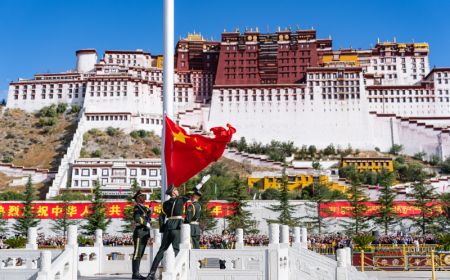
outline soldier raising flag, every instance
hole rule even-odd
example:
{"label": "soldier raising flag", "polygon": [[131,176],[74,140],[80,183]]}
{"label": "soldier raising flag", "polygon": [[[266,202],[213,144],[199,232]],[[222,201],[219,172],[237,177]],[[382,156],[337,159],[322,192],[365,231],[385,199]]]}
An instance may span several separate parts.
{"label": "soldier raising flag", "polygon": [[132,279],[145,279],[145,277],[139,274],[139,270],[141,259],[143,255],[148,241],[150,237],[151,222],[151,218],[152,212],[151,208],[147,208],[144,204],[146,197],[146,195],[139,190],[138,190],[133,198],[136,202],[133,211],[133,220],[135,224],[135,228],[133,234],[133,243],[134,249],[132,261]]}

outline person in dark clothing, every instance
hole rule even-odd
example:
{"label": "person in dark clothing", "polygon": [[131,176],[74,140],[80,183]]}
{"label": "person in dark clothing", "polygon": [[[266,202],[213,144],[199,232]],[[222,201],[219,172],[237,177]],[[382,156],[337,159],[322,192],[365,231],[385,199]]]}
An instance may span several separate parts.
{"label": "person in dark clothing", "polygon": [[143,255],[148,241],[150,237],[150,225],[152,212],[151,208],[147,208],[144,204],[146,196],[139,190],[134,196],[136,203],[133,210],[133,219],[135,224],[135,228],[133,232],[133,243],[134,249],[132,261],[132,279],[145,279],[145,277],[139,274],[139,270],[141,259]]}
{"label": "person in dark clothing", "polygon": [[149,280],[154,280],[155,278],[156,271],[163,257],[164,253],[171,244],[175,253],[175,257],[178,254],[180,245],[180,234],[181,226],[183,223],[183,211],[185,203],[191,198],[184,196],[179,196],[178,190],[172,185],[167,190],[165,194],[170,195],[170,199],[164,202],[162,206],[162,210],[159,217],[160,232],[163,234],[161,245],[153,261],[150,272],[146,279]]}
{"label": "person in dark clothing", "polygon": [[200,199],[202,194],[199,190],[195,190],[193,196],[192,194],[191,203],[187,208],[187,211],[184,223],[189,224],[190,224],[190,230],[192,246],[193,249],[200,249],[200,244],[199,246],[200,241],[201,229],[199,224],[199,220],[201,216],[201,206],[198,200]]}

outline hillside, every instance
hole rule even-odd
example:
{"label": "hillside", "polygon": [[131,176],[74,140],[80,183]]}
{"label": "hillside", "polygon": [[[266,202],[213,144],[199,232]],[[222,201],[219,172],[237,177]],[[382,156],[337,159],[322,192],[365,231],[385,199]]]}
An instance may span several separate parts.
{"label": "hillside", "polygon": [[55,108],[54,115],[50,117],[46,115],[27,113],[18,109],[6,109],[0,117],[0,160],[5,163],[13,163],[13,165],[37,168],[56,170],[60,160],[64,154],[69,143],[76,128],[76,113],[57,113]]}
{"label": "hillside", "polygon": [[[132,132],[128,134],[119,129],[113,128],[108,128],[105,132],[97,129],[92,129],[85,133],[83,137],[83,147],[80,153],[80,157],[88,157],[109,159],[118,158],[134,158],[138,159],[147,158],[159,157],[161,141],[160,137],[151,132],[141,130]],[[242,177],[248,176],[255,171],[270,171],[271,169],[244,164],[222,157],[219,161],[228,170],[233,174],[237,174]]]}
{"label": "hillside", "polygon": [[160,151],[161,139],[152,132],[145,131],[141,130],[132,132],[128,134],[123,132],[122,130],[110,127],[105,132],[97,129],[91,129],[83,135],[83,147],[80,153],[80,157],[88,157],[109,159],[118,158],[133,158],[137,159],[157,157],[160,156]]}

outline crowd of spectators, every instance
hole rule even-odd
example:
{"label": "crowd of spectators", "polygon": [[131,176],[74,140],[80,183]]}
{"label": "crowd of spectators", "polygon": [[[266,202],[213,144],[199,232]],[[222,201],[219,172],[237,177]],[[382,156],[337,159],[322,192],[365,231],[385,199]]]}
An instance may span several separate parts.
{"label": "crowd of spectators", "polygon": [[[213,235],[202,235],[200,240],[200,244],[201,248],[212,249],[230,249],[234,248],[234,245],[236,241],[235,235],[231,234],[227,231],[223,231],[221,235],[217,234]],[[263,246],[268,244],[269,242],[268,236],[264,235],[244,235],[244,244],[247,246]]]}
{"label": "crowd of spectators", "polygon": [[37,242],[39,247],[50,247],[52,248],[63,247],[66,242],[66,240],[64,236],[56,236],[46,237],[44,234],[40,233],[39,235],[38,233]]}
{"label": "crowd of spectators", "polygon": [[132,246],[133,244],[132,236],[130,235],[124,235],[120,236],[112,235],[105,234],[107,235],[103,235],[103,245],[106,246]]}
{"label": "crowd of spectators", "polygon": [[[401,245],[413,245],[418,246],[424,244],[437,244],[436,236],[430,234],[419,236],[398,234],[396,235],[380,235],[371,243],[374,245],[382,244]],[[353,247],[353,243],[352,238],[344,234],[308,235],[308,247],[331,247],[336,248],[349,247]],[[236,241],[235,235],[223,230],[222,234],[202,235],[200,241],[201,248],[214,249],[233,249]],[[113,235],[105,234],[103,237],[103,246],[133,246],[132,235]],[[60,236],[46,236],[43,234],[39,234],[37,240],[39,247],[63,247],[66,241],[64,237]],[[267,235],[260,235],[253,234],[244,236],[244,242],[245,246],[265,246],[269,244],[269,239]],[[0,236],[0,250],[8,246],[5,244],[6,236]],[[148,241],[151,245],[152,238]],[[93,243],[93,237],[89,237],[91,238]]]}

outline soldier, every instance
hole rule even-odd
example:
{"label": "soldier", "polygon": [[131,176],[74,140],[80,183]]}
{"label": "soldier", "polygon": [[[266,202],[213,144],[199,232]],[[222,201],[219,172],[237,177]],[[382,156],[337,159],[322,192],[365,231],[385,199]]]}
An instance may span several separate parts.
{"label": "soldier", "polygon": [[134,249],[132,261],[132,279],[145,279],[145,277],[139,274],[140,262],[145,250],[145,248],[150,237],[150,226],[152,210],[144,205],[146,195],[139,190],[136,193],[133,198],[135,199],[136,203],[134,207],[133,218],[135,224],[135,228],[133,234],[133,241]]}
{"label": "soldier", "polygon": [[201,230],[199,224],[199,220],[201,216],[201,204],[197,201],[201,198],[202,194],[199,190],[196,189],[193,194],[191,199],[192,203],[187,207],[187,211],[184,223],[189,224],[190,224],[191,234],[192,248],[195,249],[199,249],[199,246]]}
{"label": "soldier", "polygon": [[155,278],[156,271],[163,256],[168,247],[172,244],[173,249],[176,257],[179,251],[181,226],[183,223],[183,211],[185,203],[191,198],[184,196],[180,197],[177,189],[176,189],[173,184],[167,189],[166,193],[171,198],[163,203],[159,219],[160,231],[163,235],[160,247],[153,261],[150,272],[147,277],[147,280],[154,280]]}

